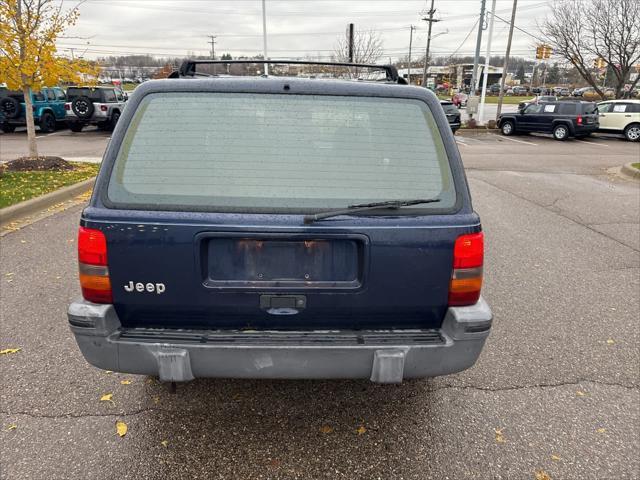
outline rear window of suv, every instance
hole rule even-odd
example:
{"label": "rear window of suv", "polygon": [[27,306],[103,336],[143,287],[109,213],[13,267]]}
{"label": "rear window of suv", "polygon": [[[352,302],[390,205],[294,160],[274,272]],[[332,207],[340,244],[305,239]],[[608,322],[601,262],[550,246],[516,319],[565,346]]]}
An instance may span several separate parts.
{"label": "rear window of suv", "polygon": [[89,97],[92,102],[102,102],[102,94],[100,89],[92,88],[88,87],[84,88],[80,87],[71,87],[67,89],[67,101],[71,102],[76,98],[82,96]]}
{"label": "rear window of suv", "polygon": [[301,212],[316,209],[341,208],[351,204],[387,200],[439,197],[441,202],[417,207],[423,209],[451,209],[456,203],[456,194],[445,148],[428,105],[420,100],[371,97],[308,95],[177,92],[148,95],[141,101],[125,135],[112,171],[107,193],[109,201],[115,206],[152,209],[187,209],[222,211],[276,212]]}

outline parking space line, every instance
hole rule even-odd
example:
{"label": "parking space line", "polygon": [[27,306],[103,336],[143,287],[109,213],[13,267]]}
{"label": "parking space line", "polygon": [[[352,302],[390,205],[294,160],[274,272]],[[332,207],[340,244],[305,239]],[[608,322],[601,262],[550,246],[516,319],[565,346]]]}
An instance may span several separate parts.
{"label": "parking space line", "polygon": [[44,138],[50,136],[57,135],[65,132],[63,131],[65,130],[60,130],[53,132],[36,136],[36,138]]}
{"label": "parking space line", "polygon": [[578,139],[574,139],[574,141],[578,142],[592,145],[596,145],[606,147],[610,147],[608,146],[610,145],[597,142],[591,141],[586,141]]}
{"label": "parking space line", "polygon": [[455,138],[456,142],[457,143],[461,145],[468,146],[469,146],[469,145],[461,141],[457,138]]}
{"label": "parking space line", "polygon": [[525,144],[529,145],[538,146],[538,144],[531,142],[520,140],[514,139],[507,136],[499,136],[492,133],[489,134],[491,135],[505,139],[513,142]]}

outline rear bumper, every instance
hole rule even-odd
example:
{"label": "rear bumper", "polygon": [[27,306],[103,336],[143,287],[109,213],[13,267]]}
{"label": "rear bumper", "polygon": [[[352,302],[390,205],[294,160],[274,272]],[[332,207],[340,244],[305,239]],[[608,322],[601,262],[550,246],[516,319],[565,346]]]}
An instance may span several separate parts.
{"label": "rear bumper", "polygon": [[574,135],[588,134],[591,133],[597,132],[599,128],[599,123],[595,123],[593,124],[581,125],[573,127],[573,131]]}
{"label": "rear bumper", "polygon": [[186,381],[202,377],[308,379],[368,378],[378,383],[398,383],[404,379],[436,376],[454,373],[471,367],[479,356],[491,328],[492,313],[485,301],[481,299],[474,306],[449,308],[441,328],[427,330],[314,331],[297,332],[279,331],[202,331],[143,329],[123,329],[112,305],[98,305],[83,301],[72,303],[68,311],[69,324],[81,351],[88,362],[99,368],[128,373],[157,376],[163,381]]}

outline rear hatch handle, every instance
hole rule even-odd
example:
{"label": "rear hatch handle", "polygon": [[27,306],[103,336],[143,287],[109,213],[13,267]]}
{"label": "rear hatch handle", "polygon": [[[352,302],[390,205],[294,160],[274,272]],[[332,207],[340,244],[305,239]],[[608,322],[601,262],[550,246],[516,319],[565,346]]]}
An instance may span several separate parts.
{"label": "rear hatch handle", "polygon": [[337,216],[350,214],[377,209],[397,209],[406,206],[441,202],[439,198],[432,198],[430,199],[393,200],[370,203],[349,205],[347,208],[334,210],[314,214],[304,215],[304,224],[310,224],[316,221]]}

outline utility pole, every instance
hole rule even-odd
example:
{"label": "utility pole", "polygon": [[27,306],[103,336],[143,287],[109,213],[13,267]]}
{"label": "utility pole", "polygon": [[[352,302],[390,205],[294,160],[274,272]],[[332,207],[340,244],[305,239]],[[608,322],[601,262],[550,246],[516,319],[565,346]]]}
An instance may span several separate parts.
{"label": "utility pole", "polygon": [[207,42],[211,44],[211,59],[214,60],[215,60],[215,45],[217,36],[211,35],[209,35],[210,40]]}
{"label": "utility pole", "polygon": [[412,41],[413,31],[414,31],[416,27],[412,25],[410,27],[410,40],[409,47],[408,64],[408,68],[407,81],[410,86],[411,83],[411,61],[412,45]]}
{"label": "utility pole", "polygon": [[488,38],[487,43],[487,49],[485,59],[485,63],[483,75],[483,82],[479,112],[479,123],[482,124],[484,123],[484,114],[485,102],[488,79],[488,74],[490,59],[492,38],[495,20],[496,0],[492,0],[491,15],[489,26]]}
{"label": "utility pole", "polygon": [[422,20],[428,22],[428,31],[423,72],[422,86],[427,89],[427,75],[429,59],[431,36],[433,22],[434,23],[440,21],[433,18],[436,10],[434,8],[434,0],[431,0],[431,6],[428,12],[428,17],[423,17]]}
{"label": "utility pole", "polygon": [[354,62],[354,25],[353,23],[349,23],[348,28],[348,54],[349,62],[352,63]]}
{"label": "utility pole", "polygon": [[481,5],[480,18],[478,24],[478,30],[476,44],[475,54],[474,59],[474,63],[470,88],[470,95],[475,97],[477,78],[477,73],[479,61],[480,52],[482,37],[482,31],[484,30],[485,16],[485,8],[486,0],[481,0]]}
{"label": "utility pole", "polygon": [[[262,0],[263,27],[263,56],[265,61],[268,60],[267,45],[267,40],[266,17],[266,4],[265,0]],[[264,65],[264,75],[269,75],[269,64],[265,62]]]}
{"label": "utility pole", "polygon": [[[215,60],[215,45],[217,36],[211,35],[209,35],[210,39],[209,43],[211,44],[211,59],[214,60]],[[213,69],[213,73],[215,74],[215,65],[216,64],[212,65]]]}
{"label": "utility pole", "polygon": [[501,81],[501,88],[499,94],[497,109],[496,121],[501,113],[505,90],[505,85],[511,47],[515,21],[517,6],[517,0],[513,0],[512,14],[511,17],[507,46],[503,67],[503,71]]}

